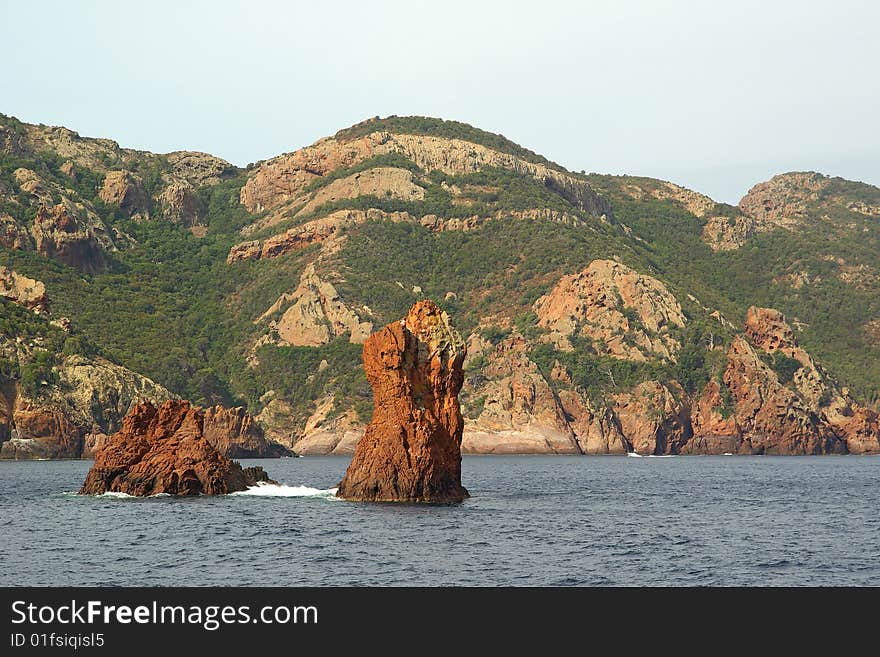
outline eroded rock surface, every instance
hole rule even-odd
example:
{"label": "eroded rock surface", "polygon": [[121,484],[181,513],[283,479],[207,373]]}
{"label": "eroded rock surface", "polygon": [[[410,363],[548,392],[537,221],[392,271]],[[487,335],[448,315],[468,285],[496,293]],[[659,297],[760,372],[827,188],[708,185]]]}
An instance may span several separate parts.
{"label": "eroded rock surface", "polygon": [[17,273],[3,266],[0,266],[0,297],[7,300],[39,313],[46,313],[48,309],[48,300],[45,286],[42,282]]}
{"label": "eroded rock surface", "polygon": [[262,428],[256,421],[253,416],[242,407],[228,408],[219,405],[204,409],[204,435],[208,442],[224,456],[228,458],[270,458],[294,455],[291,451],[276,442],[267,439]]}
{"label": "eroded rock surface", "polygon": [[266,312],[261,319],[267,319],[276,313],[284,311],[280,318],[270,324],[277,333],[280,344],[300,346],[316,346],[329,343],[334,337],[348,334],[351,343],[363,343],[372,330],[372,322],[362,320],[357,312],[342,301],[335,287],[317,274],[314,264],[309,264],[302,274],[298,287],[293,293],[283,295]]}
{"label": "eroded rock surface", "polygon": [[595,260],[581,272],[563,277],[551,292],[537,300],[533,307],[539,321],[538,325],[549,330],[549,340],[562,350],[572,350],[571,337],[588,338],[599,352],[623,359],[643,361],[651,357],[674,361],[681,344],[668,332],[672,327],[684,327],[685,319],[678,301],[661,282],[649,276],[641,274],[620,263],[610,260]]}
{"label": "eroded rock surface", "polygon": [[80,494],[101,494],[112,491],[137,496],[164,494],[179,496],[225,494],[245,490],[259,482],[271,481],[261,467],[244,468],[219,453],[204,435],[204,412],[184,401],[168,401],[158,407],[148,404],[137,405],[125,418],[122,429],[97,448],[94,466],[89,472],[81,489]]}
{"label": "eroded rock surface", "polygon": [[414,305],[405,318],[389,325],[370,337],[364,345],[363,358],[366,375],[374,393],[375,411],[337,492],[338,496],[347,500],[451,503],[461,501],[469,495],[461,483],[461,443],[463,424],[458,398],[463,382],[463,363],[467,349],[462,339],[449,323],[448,317],[433,302],[423,301]]}

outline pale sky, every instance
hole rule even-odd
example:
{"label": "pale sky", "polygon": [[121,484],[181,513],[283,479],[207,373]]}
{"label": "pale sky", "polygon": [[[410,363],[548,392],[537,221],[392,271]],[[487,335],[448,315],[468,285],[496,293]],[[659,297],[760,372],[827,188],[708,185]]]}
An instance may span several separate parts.
{"label": "pale sky", "polygon": [[880,2],[850,0],[816,1],[731,0],[712,2],[621,0],[604,2],[444,0],[268,2],[106,1],[0,0],[0,111],[28,122],[67,126],[86,136],[110,137],[124,146],[160,152],[183,149],[207,151],[241,165],[296,149],[368,117],[417,114],[460,120],[503,135],[573,170],[644,175],[670,180],[734,204],[753,184],[785,170],[813,170],[880,185]]}

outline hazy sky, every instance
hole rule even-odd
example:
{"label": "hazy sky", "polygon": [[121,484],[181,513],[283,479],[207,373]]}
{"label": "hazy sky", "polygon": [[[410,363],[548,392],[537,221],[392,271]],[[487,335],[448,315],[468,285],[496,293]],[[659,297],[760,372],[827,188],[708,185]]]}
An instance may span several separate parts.
{"label": "hazy sky", "polygon": [[574,170],[647,175],[671,180],[733,203],[752,185],[780,171],[810,169],[880,185],[880,2],[844,0],[673,2],[622,0],[603,2],[443,0],[266,2],[161,2],[0,0],[0,111],[26,121],[68,126],[84,135],[111,137],[123,145],[160,152],[182,149],[204,150],[241,165],[298,148],[369,116],[419,114],[460,120],[503,135]]}

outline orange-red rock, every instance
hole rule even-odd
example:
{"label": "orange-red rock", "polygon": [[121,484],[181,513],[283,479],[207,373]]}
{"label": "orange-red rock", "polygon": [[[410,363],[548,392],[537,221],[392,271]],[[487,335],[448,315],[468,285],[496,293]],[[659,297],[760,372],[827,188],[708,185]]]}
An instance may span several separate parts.
{"label": "orange-red rock", "polygon": [[292,455],[289,450],[277,443],[267,440],[263,430],[250,413],[242,407],[228,408],[218,405],[204,410],[204,435],[208,442],[224,456],[228,458],[269,458]]}
{"label": "orange-red rock", "polygon": [[81,489],[80,494],[101,494],[111,491],[137,496],[164,494],[183,496],[203,494],[212,495],[242,491],[260,481],[271,481],[262,468],[245,468],[221,455],[204,436],[204,412],[185,401],[170,400],[157,407],[147,403],[137,405],[125,418],[122,429],[97,448],[94,466],[89,472]]}
{"label": "orange-red rock", "polygon": [[423,301],[414,305],[404,319],[390,324],[367,340],[363,350],[364,369],[374,394],[375,408],[372,420],[358,444],[352,461],[338,489],[337,496],[348,500],[450,503],[461,501],[469,495],[461,483],[461,443],[463,424],[458,398],[463,382],[463,363],[467,349],[460,335],[451,327],[447,316],[432,301]]}
{"label": "orange-red rock", "polygon": [[613,407],[622,433],[634,452],[644,455],[678,454],[693,435],[684,391],[673,382],[667,386],[655,381],[645,381],[628,392],[615,395]]}

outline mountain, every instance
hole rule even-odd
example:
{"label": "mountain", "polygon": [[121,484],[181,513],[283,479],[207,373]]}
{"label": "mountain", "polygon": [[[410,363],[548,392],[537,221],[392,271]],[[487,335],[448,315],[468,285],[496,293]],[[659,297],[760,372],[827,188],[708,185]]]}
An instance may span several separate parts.
{"label": "mountain", "polygon": [[[664,453],[823,453],[880,451],[880,299],[877,268],[880,228],[880,188],[809,172],[785,173],[752,188],[735,208],[669,182],[642,177],[573,173],[502,137],[461,123],[422,117],[372,118],[305,148],[239,169],[208,154],[182,152],[160,155],[121,148],[111,141],[0,117],[0,263],[4,268],[3,389],[28,391],[32,404],[63,413],[60,373],[70,357],[99,359],[200,405],[245,406],[267,438],[303,453],[351,452],[371,414],[373,400],[360,363],[361,345],[371,332],[401,316],[420,298],[432,298],[448,312],[469,345],[462,405],[466,419],[463,449],[471,452]],[[70,421],[91,431],[101,423],[81,417]],[[52,301],[38,309],[40,294]]]}

